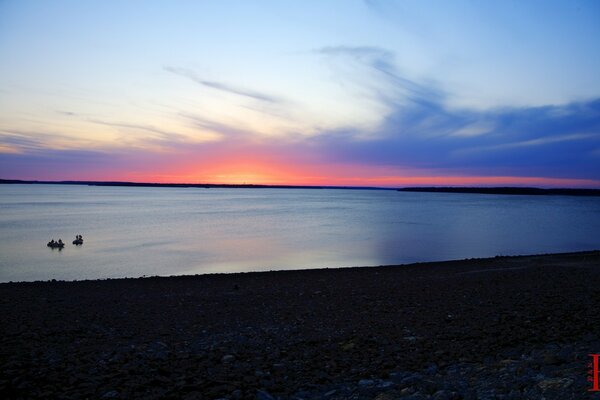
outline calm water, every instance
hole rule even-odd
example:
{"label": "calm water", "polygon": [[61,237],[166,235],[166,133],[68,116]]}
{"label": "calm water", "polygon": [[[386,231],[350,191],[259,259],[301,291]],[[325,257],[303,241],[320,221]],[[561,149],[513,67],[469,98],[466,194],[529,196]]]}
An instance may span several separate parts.
{"label": "calm water", "polygon": [[[600,199],[591,197],[584,198],[561,196],[509,196],[458,194],[404,193],[393,191],[351,190],[143,188],[35,185],[0,185],[0,281],[52,279],[76,279],[205,273],[389,264],[462,258],[600,249]],[[45,244],[52,238],[61,238],[68,243],[63,251],[49,249]],[[78,233],[84,234],[85,243],[81,248],[70,243]]]}

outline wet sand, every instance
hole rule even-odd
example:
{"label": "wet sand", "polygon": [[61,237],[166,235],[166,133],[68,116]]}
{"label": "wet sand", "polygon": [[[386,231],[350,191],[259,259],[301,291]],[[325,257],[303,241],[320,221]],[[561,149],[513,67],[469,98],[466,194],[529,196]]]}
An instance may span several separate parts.
{"label": "wet sand", "polygon": [[5,399],[46,398],[247,398],[268,400],[274,398],[376,398],[380,400],[399,398],[589,398],[587,376],[588,353],[600,353],[600,252],[467,260],[396,266],[68,282],[0,283],[0,396]]}

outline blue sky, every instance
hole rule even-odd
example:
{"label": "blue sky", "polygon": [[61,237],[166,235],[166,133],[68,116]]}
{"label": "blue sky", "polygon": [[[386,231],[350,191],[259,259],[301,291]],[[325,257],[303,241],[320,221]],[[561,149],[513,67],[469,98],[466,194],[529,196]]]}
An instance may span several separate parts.
{"label": "blue sky", "polygon": [[600,10],[600,3],[593,1],[231,1],[24,1],[0,1],[0,177],[28,179],[71,179],[238,182],[390,185],[421,184],[505,184],[551,186],[600,186]]}

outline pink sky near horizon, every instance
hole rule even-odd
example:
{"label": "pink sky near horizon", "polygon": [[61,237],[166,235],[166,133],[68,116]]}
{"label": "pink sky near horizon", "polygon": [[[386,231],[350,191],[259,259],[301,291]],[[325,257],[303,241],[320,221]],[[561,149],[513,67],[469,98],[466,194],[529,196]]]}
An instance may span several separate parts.
{"label": "pink sky near horizon", "polygon": [[200,162],[195,164],[187,162],[164,165],[158,162],[155,166],[149,165],[127,169],[111,166],[94,169],[87,168],[83,170],[63,170],[49,169],[41,172],[13,175],[9,173],[2,178],[13,179],[51,181],[73,180],[90,181],[114,181],[148,183],[233,184],[335,186],[392,187],[413,186],[517,186],[559,188],[600,188],[600,182],[592,179],[583,179],[511,176],[474,176],[445,174],[439,171],[408,171],[404,173],[397,168],[367,165],[317,164],[307,165],[279,162],[275,160],[257,160],[250,157],[236,160],[225,159],[220,163]]}

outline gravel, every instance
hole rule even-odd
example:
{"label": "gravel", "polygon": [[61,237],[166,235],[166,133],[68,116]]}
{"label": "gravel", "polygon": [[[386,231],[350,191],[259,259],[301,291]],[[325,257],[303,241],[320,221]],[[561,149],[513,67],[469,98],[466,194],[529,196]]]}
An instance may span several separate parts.
{"label": "gravel", "polygon": [[4,399],[66,398],[223,399],[519,399],[524,398],[577,399],[589,396],[587,376],[588,353],[599,353],[600,252],[468,260],[392,267],[358,268],[71,282],[0,283],[0,397]]}

